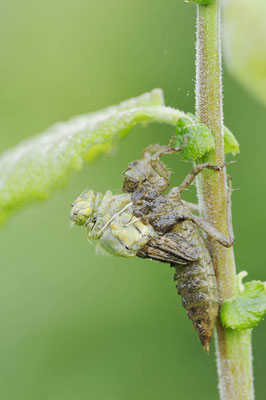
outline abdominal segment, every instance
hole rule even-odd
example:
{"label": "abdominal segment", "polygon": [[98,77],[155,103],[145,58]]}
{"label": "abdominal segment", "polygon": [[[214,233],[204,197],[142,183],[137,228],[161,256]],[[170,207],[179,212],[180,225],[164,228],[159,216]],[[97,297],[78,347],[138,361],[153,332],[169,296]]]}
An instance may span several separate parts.
{"label": "abdominal segment", "polygon": [[218,313],[218,295],[215,275],[211,257],[202,234],[194,224],[190,222],[183,222],[176,225],[175,232],[170,232],[159,237],[151,240],[136,254],[141,257],[169,263],[176,269],[174,280],[177,280],[177,292],[181,296],[183,305],[187,312],[188,317],[192,322],[195,329],[205,350],[209,351],[209,347],[214,327]]}
{"label": "abdominal segment", "polygon": [[209,347],[215,323],[218,313],[218,299],[216,282],[212,265],[207,266],[207,268],[198,262],[194,262],[189,265],[184,266],[182,265],[172,264],[176,271],[173,279],[178,281],[177,286],[177,293],[181,296],[183,305],[187,312],[188,317],[192,322],[195,329],[205,350],[209,351]]}

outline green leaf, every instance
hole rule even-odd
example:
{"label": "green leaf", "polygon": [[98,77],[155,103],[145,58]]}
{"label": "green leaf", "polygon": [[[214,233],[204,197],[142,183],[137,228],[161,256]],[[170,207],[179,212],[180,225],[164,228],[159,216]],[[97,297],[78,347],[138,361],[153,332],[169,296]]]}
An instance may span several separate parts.
{"label": "green leaf", "polygon": [[266,292],[265,283],[258,281],[251,281],[243,285],[242,283],[242,279],[245,274],[244,272],[240,273],[239,288],[240,292],[239,295],[227,300],[223,302],[220,315],[223,325],[229,328],[241,330],[250,329],[257,325],[263,318],[266,312]]}
{"label": "green leaf", "polygon": [[[200,158],[207,152],[214,148],[214,141],[211,133],[208,128],[196,121],[195,117],[164,105],[163,92],[159,89],[155,89],[149,93],[128,100],[116,106],[109,107],[101,111],[72,118],[67,122],[55,124],[46,131],[22,142],[12,149],[7,151],[0,156],[0,220],[3,219],[19,206],[35,200],[48,198],[56,187],[61,186],[67,181],[71,172],[82,168],[84,162],[92,161],[102,153],[108,153],[116,143],[138,123],[158,122],[168,124],[177,127],[178,133],[176,144],[183,143],[184,137],[188,137],[182,154],[183,159],[190,160],[196,160]],[[230,139],[227,148],[235,151],[237,143],[230,132],[225,137]]]}
{"label": "green leaf", "polygon": [[0,159],[0,219],[2,219],[17,207],[30,201],[47,198],[56,187],[60,186],[66,182],[72,170],[79,170],[85,161],[90,161],[100,154],[107,152],[116,144],[118,139],[124,137],[126,133],[138,123],[157,122],[165,123],[175,126],[180,116],[184,118],[185,114],[177,110],[164,106],[163,93],[159,88],[148,93],[126,101],[116,106],[110,107],[101,111],[72,118],[67,122],[55,124],[46,131],[22,142],[14,148],[3,153]]}
{"label": "green leaf", "polygon": [[174,142],[174,146],[185,146],[181,152],[182,160],[189,161],[196,161],[204,156],[206,153],[215,148],[215,144],[214,139],[210,130],[203,124],[199,122],[194,118],[180,118],[177,124],[177,128],[176,133],[177,136]]}
{"label": "green leaf", "polygon": [[260,102],[266,106],[266,53],[265,49],[266,27],[265,21],[266,9],[266,5],[265,0],[258,0],[254,1],[246,0],[225,0],[223,3],[223,36],[222,34],[225,62],[226,66],[235,78],[249,90]]}
{"label": "green leaf", "polygon": [[224,150],[225,154],[230,153],[234,156],[238,153],[240,152],[239,145],[238,141],[236,139],[230,130],[225,126],[224,127]]}
{"label": "green leaf", "polygon": [[[215,145],[213,137],[211,132],[209,128],[203,124],[198,121],[194,115],[188,113],[185,117],[179,119],[177,123],[176,138],[173,143],[174,146],[182,146],[182,144],[184,148],[181,152],[181,158],[185,161],[199,162],[202,157],[208,152],[214,149]],[[231,131],[226,127],[224,127],[224,139],[225,153],[231,153],[234,155],[239,152],[239,145],[237,141]]]}

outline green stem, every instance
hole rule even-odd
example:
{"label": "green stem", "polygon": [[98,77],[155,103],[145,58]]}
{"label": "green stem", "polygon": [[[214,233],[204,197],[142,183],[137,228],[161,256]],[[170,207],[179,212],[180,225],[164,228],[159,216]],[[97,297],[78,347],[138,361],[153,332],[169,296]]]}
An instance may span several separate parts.
{"label": "green stem", "polygon": [[[208,5],[197,5],[197,33],[196,56],[196,112],[199,119],[211,129],[216,143],[216,149],[203,161],[219,165],[224,164],[223,119],[221,64],[220,37],[220,9],[219,0],[214,0]],[[251,336],[249,331],[240,332],[224,328],[218,318],[216,329],[216,348],[220,395],[221,400],[250,400],[254,398],[252,371]],[[219,173],[206,170],[202,173],[197,182],[197,187],[199,202],[202,214],[207,220],[221,232],[227,235],[226,194],[227,193],[225,168]],[[210,247],[213,258],[217,280],[220,304],[226,299],[234,296],[237,292],[235,266],[233,249],[227,249],[210,240]]]}

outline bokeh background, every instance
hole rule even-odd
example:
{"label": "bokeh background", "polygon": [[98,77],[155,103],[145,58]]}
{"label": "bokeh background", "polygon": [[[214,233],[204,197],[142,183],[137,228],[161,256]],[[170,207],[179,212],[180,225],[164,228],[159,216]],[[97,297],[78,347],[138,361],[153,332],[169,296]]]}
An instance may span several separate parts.
{"label": "bokeh background", "polygon": [[[214,349],[212,344],[210,355],[205,355],[176,293],[172,270],[165,265],[141,260],[96,256],[92,245],[88,245],[85,230],[77,227],[70,230],[69,217],[70,202],[87,186],[99,191],[111,189],[119,193],[122,181],[121,173],[130,161],[138,158],[143,147],[154,142],[166,143],[173,131],[170,127],[155,125],[145,128],[135,128],[128,138],[121,143],[115,157],[102,157],[73,176],[67,188],[57,191],[49,201],[31,206],[16,214],[0,231],[0,398],[8,400],[104,400],[218,399]],[[194,111],[194,75],[195,7],[180,0],[137,0],[133,1],[111,0],[10,0],[6,2],[0,2],[0,113],[1,151],[61,120],[65,120],[74,115],[96,110],[157,87],[164,89],[167,104],[186,111]],[[234,184],[233,207],[236,241],[235,250],[238,271],[248,270],[250,279],[266,279],[265,231],[266,211],[265,207],[266,185],[265,162],[265,108],[230,76],[224,68],[224,99],[225,121],[241,143],[241,154],[229,168]],[[254,331],[254,362],[257,399],[265,399],[266,344],[265,340],[266,324],[262,322]],[[173,181],[178,183],[191,166],[169,156],[169,166],[174,170]],[[194,189],[185,194],[188,200],[195,200]]]}

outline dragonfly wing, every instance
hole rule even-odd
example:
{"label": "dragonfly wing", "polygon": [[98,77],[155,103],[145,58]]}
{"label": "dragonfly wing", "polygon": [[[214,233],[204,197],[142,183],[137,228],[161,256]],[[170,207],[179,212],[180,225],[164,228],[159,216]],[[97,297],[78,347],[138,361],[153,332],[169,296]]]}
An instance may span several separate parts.
{"label": "dragonfly wing", "polygon": [[199,256],[196,249],[191,245],[188,241],[178,234],[174,232],[169,232],[157,238],[151,240],[144,246],[138,251],[137,256],[143,258],[147,258],[167,263],[173,263],[181,265],[186,265],[194,261],[198,260]]}

